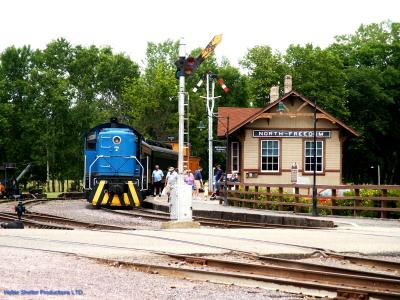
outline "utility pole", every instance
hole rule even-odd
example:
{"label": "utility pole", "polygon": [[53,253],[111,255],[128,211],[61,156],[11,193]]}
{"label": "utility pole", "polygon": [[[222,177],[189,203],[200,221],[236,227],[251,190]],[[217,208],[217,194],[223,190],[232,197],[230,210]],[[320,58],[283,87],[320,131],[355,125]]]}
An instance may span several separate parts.
{"label": "utility pole", "polygon": [[378,164],[377,168],[378,172],[378,185],[382,184],[381,183],[380,169],[380,165]]}
{"label": "utility pole", "polygon": [[[193,90],[196,93],[203,83],[204,79],[206,80],[206,97],[201,97],[206,99],[206,103],[208,120],[208,144],[209,158],[208,162],[209,167],[208,168],[209,185],[208,189],[210,193],[214,191],[213,182],[213,119],[214,115],[215,99],[222,97],[220,96],[215,97],[215,79],[226,94],[230,90],[225,84],[222,79],[218,78],[218,76],[209,71],[197,84]],[[211,82],[211,97],[210,94],[210,80]]]}
{"label": "utility pole", "polygon": [[[217,77],[218,76],[210,71],[205,75],[206,79],[206,97],[201,97],[206,99],[207,112],[208,120],[208,147],[209,155],[208,166],[209,185],[208,189],[210,193],[214,191],[213,182],[213,138],[213,119],[214,115],[215,99],[222,97],[220,96],[215,97],[215,78],[226,94],[230,89],[225,85],[223,81]],[[198,88],[202,85],[204,76],[192,91],[197,92]],[[210,94],[210,80],[211,82],[211,97]]]}
{"label": "utility pole", "polygon": [[227,189],[228,191],[227,182],[227,176],[228,172],[229,162],[230,153],[228,152],[229,146],[229,114],[226,118],[227,120],[227,124],[225,133],[226,143],[226,162],[225,171],[225,175],[224,182],[225,180],[224,189],[224,206],[226,206],[228,205],[227,196]]}
{"label": "utility pole", "polygon": [[314,216],[318,216],[317,201],[317,197],[316,178],[316,170],[317,166],[316,161],[317,152],[316,137],[316,121],[317,123],[316,114],[317,112],[316,99],[314,99],[314,115],[313,122],[314,120],[313,137],[313,179],[312,200],[312,215]]}

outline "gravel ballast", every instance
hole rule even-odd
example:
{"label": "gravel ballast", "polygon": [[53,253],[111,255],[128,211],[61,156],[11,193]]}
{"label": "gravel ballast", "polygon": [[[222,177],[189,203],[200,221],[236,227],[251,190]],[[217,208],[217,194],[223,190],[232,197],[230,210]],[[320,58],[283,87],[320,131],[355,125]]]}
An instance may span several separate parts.
{"label": "gravel ballast", "polygon": [[[0,248],[0,254],[2,258],[0,262],[0,299],[222,299],[292,299],[303,299],[302,295],[296,295],[260,289],[176,279],[153,274],[148,274],[106,264],[102,264],[90,259],[55,253],[17,249]],[[20,296],[24,292],[38,292],[38,295]],[[64,293],[64,295],[48,295],[55,292]],[[18,295],[9,295],[13,291],[21,294]]]}
{"label": "gravel ballast", "polygon": [[29,210],[33,212],[49,214],[83,221],[103,224],[108,225],[114,225],[130,227],[137,229],[160,229],[162,222],[145,219],[140,217],[136,217],[127,215],[111,213],[100,209],[95,208],[85,200],[66,200],[64,201],[52,201],[48,203],[43,203],[32,206]]}

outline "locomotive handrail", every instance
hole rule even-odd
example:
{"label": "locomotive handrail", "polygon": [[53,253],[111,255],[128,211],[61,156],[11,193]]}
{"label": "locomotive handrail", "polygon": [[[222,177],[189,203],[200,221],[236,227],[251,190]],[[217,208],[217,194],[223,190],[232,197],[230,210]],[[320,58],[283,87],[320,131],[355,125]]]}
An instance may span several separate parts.
{"label": "locomotive handrail", "polygon": [[[143,178],[144,168],[143,166],[137,158],[136,156],[113,156],[111,157],[118,157],[130,159],[134,158],[138,164],[139,164],[142,169],[141,176],[141,186],[143,190]],[[99,155],[98,155],[94,161],[93,161],[89,167],[89,187],[87,188],[91,189],[91,170],[96,161],[100,158],[110,158],[111,156]]]}
{"label": "locomotive handrail", "polygon": [[139,165],[140,165],[142,169],[141,176],[141,187],[143,190],[143,184],[144,172],[144,168],[140,161],[138,160],[136,156],[131,156],[128,158],[135,158],[135,159]]}
{"label": "locomotive handrail", "polygon": [[89,173],[88,180],[89,178],[88,182],[89,180],[88,184],[89,184],[88,188],[91,189],[91,169],[94,164],[99,158],[103,158],[105,156],[103,155],[100,155],[96,156],[96,158],[91,164],[89,167]]}
{"label": "locomotive handrail", "polygon": [[86,155],[84,155],[84,167],[83,182],[83,187],[85,191],[86,188]]}

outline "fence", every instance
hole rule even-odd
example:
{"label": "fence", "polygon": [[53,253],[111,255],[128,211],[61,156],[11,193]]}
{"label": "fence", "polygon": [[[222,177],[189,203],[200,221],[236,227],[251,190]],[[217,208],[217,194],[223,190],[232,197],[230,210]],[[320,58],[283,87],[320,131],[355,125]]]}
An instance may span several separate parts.
{"label": "fence", "polygon": [[[385,186],[381,185],[345,185],[335,186],[317,185],[317,191],[324,191],[324,196],[320,194],[317,197],[317,206],[319,214],[328,215],[346,215],[387,218],[400,218],[400,185]],[[312,185],[286,184],[278,185],[227,183],[227,203],[232,206],[245,207],[284,211],[292,211],[296,213],[310,213],[312,208]],[[221,194],[220,204],[223,204],[225,192],[222,189]]]}

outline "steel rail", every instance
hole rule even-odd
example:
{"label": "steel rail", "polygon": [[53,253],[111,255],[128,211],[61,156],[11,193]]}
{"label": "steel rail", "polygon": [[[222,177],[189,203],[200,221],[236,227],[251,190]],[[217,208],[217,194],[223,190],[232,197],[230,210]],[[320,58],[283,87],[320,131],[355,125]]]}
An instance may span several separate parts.
{"label": "steel rail", "polygon": [[[29,220],[22,218],[21,221],[22,221],[24,225],[28,225],[30,227],[45,229],[57,229],[68,230],[72,230],[73,228],[68,227],[64,226],[60,226],[53,224],[46,223],[34,221],[35,220]],[[14,215],[16,214],[4,213],[0,213],[0,220],[2,220],[8,222],[14,222],[18,220],[18,218]]]}
{"label": "steel rail", "polygon": [[[25,213],[21,219],[24,224],[34,225],[38,225],[39,228],[60,229],[66,229],[70,230],[77,227],[81,227],[91,229],[121,230],[135,230],[135,228],[104,224],[88,222],[80,221],[72,219],[50,215],[45,214],[33,213]],[[18,217],[11,213],[1,213],[2,216],[8,217],[10,221],[16,221]],[[57,226],[53,224],[57,224],[68,225],[72,227]]]}
{"label": "steel rail", "polygon": [[[107,230],[137,230],[132,227],[128,227],[113,225],[109,225],[98,223],[81,221],[69,218],[62,217],[50,214],[31,212],[28,209],[26,214],[24,214],[24,219],[31,219],[42,220],[48,222],[52,222],[70,225],[70,226],[75,227],[81,227],[90,229]],[[65,199],[35,199],[31,200],[25,201],[25,206],[28,207],[42,203],[54,201],[62,201]]]}
{"label": "steel rail", "polygon": [[355,271],[328,267],[320,270],[310,270],[308,264],[299,264],[292,266],[263,265],[251,263],[246,263],[234,261],[230,261],[200,257],[183,255],[179,255],[171,254],[170,257],[183,260],[190,263],[205,265],[209,267],[214,267],[219,268],[233,272],[242,272],[251,274],[284,278],[289,278],[295,280],[306,280],[329,284],[360,288],[368,288],[376,290],[400,292],[400,277],[394,276],[390,278],[384,278],[378,274],[372,274],[369,272]]}
{"label": "steel rail", "polygon": [[[365,288],[364,282],[359,285],[353,284],[349,285],[343,280],[343,284],[328,283],[319,278],[315,279],[315,275],[309,278],[306,272],[294,279],[289,277],[284,277],[276,276],[276,274],[268,275],[254,274],[252,269],[238,271],[237,269],[232,269],[220,271],[214,271],[174,267],[122,261],[98,258],[97,261],[121,266],[130,267],[137,271],[176,277],[186,279],[209,281],[226,284],[233,284],[267,288],[271,288],[272,283],[273,287],[281,290],[293,292],[293,288],[298,288],[297,292],[308,294],[323,296],[332,296],[341,292],[365,294],[372,297],[385,300],[390,300],[399,299],[400,294],[397,290],[373,289],[370,285]],[[371,282],[376,280],[376,278],[371,278]],[[340,273],[337,278],[340,278]]]}
{"label": "steel rail", "polygon": [[351,269],[347,268],[330,266],[325,265],[306,262],[297,261],[289,259],[285,259],[277,258],[261,255],[252,255],[251,258],[256,258],[266,263],[274,265],[283,267],[296,268],[301,268],[309,270],[325,272],[338,273],[350,275],[360,276],[375,277],[391,279],[400,280],[400,276],[391,274],[379,273],[374,272]]}
{"label": "steel rail", "polygon": [[[343,254],[327,249],[303,245],[280,242],[269,241],[256,239],[226,236],[219,234],[201,233],[197,232],[195,233],[184,231],[174,231],[181,234],[191,235],[193,234],[205,236],[209,236],[215,238],[221,237],[219,238],[233,239],[242,241],[247,242],[254,242],[286,246],[304,249],[313,250],[318,253],[322,256],[331,258],[343,261],[347,260],[348,262],[364,266],[375,268],[380,268],[386,270],[392,271],[396,271],[400,273],[400,263],[395,261],[389,261],[373,258],[362,256],[351,255],[347,254]],[[265,256],[261,255],[257,255],[258,259],[263,259],[264,256],[267,259],[272,259],[272,257]]]}
{"label": "steel rail", "polygon": [[387,261],[378,259],[374,259],[363,257],[352,255],[343,254],[332,252],[327,251],[323,253],[323,254],[329,257],[341,260],[345,260],[355,264],[360,265],[369,266],[375,268],[382,268],[388,270],[400,272],[400,264],[399,262],[391,261]]}

